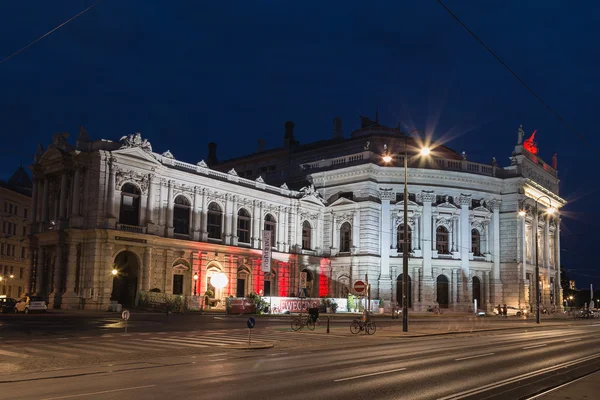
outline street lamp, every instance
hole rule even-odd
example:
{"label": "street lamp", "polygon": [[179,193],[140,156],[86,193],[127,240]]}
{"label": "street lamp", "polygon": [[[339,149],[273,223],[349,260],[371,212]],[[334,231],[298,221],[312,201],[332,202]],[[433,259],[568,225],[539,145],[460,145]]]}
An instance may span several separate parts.
{"label": "street lamp", "polygon": [[198,295],[197,294],[197,282],[199,277],[197,273],[195,273],[193,277],[194,279],[194,296]]}
{"label": "street lamp", "polygon": [[[543,198],[547,199],[549,203],[549,207],[546,209],[546,213],[551,215],[555,213],[556,209],[552,207],[551,200],[547,195],[543,195],[535,199],[535,218],[536,222],[535,237],[535,259],[536,257],[535,266],[535,274],[536,296],[536,323],[539,324],[540,322],[540,290],[539,267],[539,257],[538,234],[538,228],[537,224],[538,218],[538,210],[539,200]],[[519,215],[521,216],[525,216],[525,212],[522,206]],[[522,203],[523,204],[529,198],[525,198]]]}
{"label": "street lamp", "polygon": [[[403,332],[408,332],[408,294],[409,290],[408,269],[408,255],[409,251],[408,246],[408,176],[408,166],[407,140],[411,133],[416,132],[423,133],[415,128],[414,130],[404,135],[404,175],[403,216],[403,239],[404,243],[403,250],[402,295]],[[426,156],[430,154],[430,150],[428,147],[424,147],[420,149],[420,156]],[[388,152],[381,157],[385,163],[389,163],[392,159]]]}
{"label": "street lamp", "polygon": [[118,270],[115,268],[113,268],[111,272],[112,275],[115,276],[118,274]]}

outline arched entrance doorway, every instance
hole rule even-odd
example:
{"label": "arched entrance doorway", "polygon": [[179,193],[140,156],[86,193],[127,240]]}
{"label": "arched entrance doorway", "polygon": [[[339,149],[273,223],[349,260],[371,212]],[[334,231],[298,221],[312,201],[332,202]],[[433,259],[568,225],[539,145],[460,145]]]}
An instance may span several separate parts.
{"label": "arched entrance doorway", "polygon": [[448,308],[449,302],[449,283],[448,278],[444,275],[438,275],[436,283],[436,300],[439,305],[439,307],[444,308]]}
{"label": "arched entrance doorway", "polygon": [[130,251],[125,251],[118,254],[114,261],[114,267],[118,273],[113,278],[113,288],[110,300],[117,301],[125,307],[130,307],[134,306],[137,293],[139,262],[137,256]]}
{"label": "arched entrance doorway", "polygon": [[301,270],[301,273],[306,273],[306,289],[305,291],[306,297],[313,297],[313,286],[314,281],[312,272],[309,269],[305,268]]}
{"label": "arched entrance doorway", "polygon": [[[403,291],[402,278],[403,274],[401,274],[397,277],[396,290],[396,300],[399,306],[402,307],[403,303],[402,304]],[[409,274],[408,279],[408,287],[409,285],[407,301],[408,299],[408,307],[412,309],[412,280]]]}
{"label": "arched entrance doorway", "polygon": [[478,307],[482,305],[481,298],[481,282],[479,278],[475,276],[472,279],[472,291],[473,301],[477,300],[477,303]]}

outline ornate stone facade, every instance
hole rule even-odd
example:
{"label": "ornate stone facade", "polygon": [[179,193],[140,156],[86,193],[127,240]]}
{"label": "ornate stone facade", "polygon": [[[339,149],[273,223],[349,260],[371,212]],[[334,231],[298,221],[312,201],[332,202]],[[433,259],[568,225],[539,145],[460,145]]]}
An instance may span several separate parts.
{"label": "ornate stone facade", "polygon": [[[29,290],[48,297],[54,307],[106,309],[112,299],[128,305],[136,303],[140,293],[155,289],[168,294],[199,295],[211,291],[217,302],[229,296],[244,296],[251,292],[287,296],[297,294],[302,270],[309,274],[311,296],[341,296],[351,292],[353,281],[367,279],[372,287],[371,295],[392,304],[399,300],[403,251],[409,251],[410,307],[421,310],[436,304],[455,309],[468,309],[476,298],[480,308],[490,309],[498,303],[530,308],[534,261],[531,257],[532,233],[538,229],[543,257],[540,261],[545,303],[560,304],[558,285],[560,268],[559,219],[517,214],[524,201],[546,196],[557,209],[565,203],[552,188],[559,187],[555,171],[534,163],[518,144],[513,155],[515,164],[505,168],[474,163],[446,148],[445,158],[433,156],[431,166],[408,165],[408,199],[403,199],[404,173],[401,162],[385,164],[374,150],[384,145],[388,155],[396,151],[393,143],[399,132],[370,133],[367,147],[361,132],[357,152],[329,159],[333,147],[307,153],[302,157],[313,160],[302,166],[308,184],[294,185],[275,181],[267,175],[249,176],[245,166],[251,162],[224,163],[221,170],[210,168],[203,160],[194,165],[176,159],[169,151],[157,154],[140,134],[125,136],[118,142],[102,141],[86,143],[87,148],[70,149],[63,134],[53,145],[36,155],[34,170],[33,226],[36,233],[35,259]],[[260,272],[263,231],[271,231],[272,263],[270,273]],[[219,273],[229,278],[226,287],[217,290],[211,283],[212,276]],[[545,180],[536,184],[527,168],[538,168]],[[409,239],[403,240],[403,224],[408,223]],[[407,201],[408,217],[404,222],[403,203]]]}

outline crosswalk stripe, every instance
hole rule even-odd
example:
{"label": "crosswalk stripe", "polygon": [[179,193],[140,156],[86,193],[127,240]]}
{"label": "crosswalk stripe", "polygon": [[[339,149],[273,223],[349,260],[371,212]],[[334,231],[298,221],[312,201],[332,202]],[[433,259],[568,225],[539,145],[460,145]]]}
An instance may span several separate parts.
{"label": "crosswalk stripe", "polygon": [[[186,343],[178,343],[176,344],[180,346],[193,347],[210,347],[207,345],[196,344]],[[165,343],[161,340],[151,339],[147,339],[146,341],[151,342]],[[172,344],[175,345],[175,344],[176,343]]]}
{"label": "crosswalk stripe", "polygon": [[196,345],[204,347],[209,347],[210,345],[203,342],[193,341],[177,338],[162,338],[159,340],[164,341],[175,344]]}
{"label": "crosswalk stripe", "polygon": [[221,345],[228,344],[228,343],[235,344],[239,343],[242,339],[224,338],[217,338],[202,336],[194,336],[192,337],[188,337],[192,340],[207,342],[216,343],[220,343]]}
{"label": "crosswalk stripe", "polygon": [[30,356],[20,353],[18,353],[0,349],[0,354],[6,355],[7,356],[23,358],[27,358]]}

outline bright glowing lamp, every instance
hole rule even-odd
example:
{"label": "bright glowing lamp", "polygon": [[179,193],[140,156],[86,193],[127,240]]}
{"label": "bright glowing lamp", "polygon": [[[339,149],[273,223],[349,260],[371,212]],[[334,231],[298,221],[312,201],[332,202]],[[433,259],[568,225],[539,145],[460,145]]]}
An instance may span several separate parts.
{"label": "bright glowing lamp", "polygon": [[526,213],[524,210],[520,210],[519,213],[519,215],[523,217],[524,215],[525,217]]}
{"label": "bright glowing lamp", "polygon": [[430,148],[426,147],[425,147],[420,150],[420,154],[423,156],[425,156],[429,155],[431,151]]}
{"label": "bright glowing lamp", "polygon": [[218,289],[224,288],[227,284],[228,280],[225,274],[221,273],[217,273],[213,275],[212,275],[210,279],[212,286],[213,286]]}
{"label": "bright glowing lamp", "polygon": [[551,206],[551,207],[548,208],[547,211],[548,214],[554,214],[556,210],[555,209],[555,208]]}
{"label": "bright glowing lamp", "polygon": [[15,277],[14,276],[12,273],[10,276],[11,279]]}
{"label": "bright glowing lamp", "polygon": [[193,279],[197,281],[198,279],[199,278],[197,272],[196,274],[194,274],[193,278],[195,278]]}
{"label": "bright glowing lamp", "polygon": [[116,276],[118,274],[118,270],[115,268],[113,268],[111,272],[113,276]]}
{"label": "bright glowing lamp", "polygon": [[385,154],[382,158],[385,163],[387,163],[391,162],[392,158],[389,154]]}

